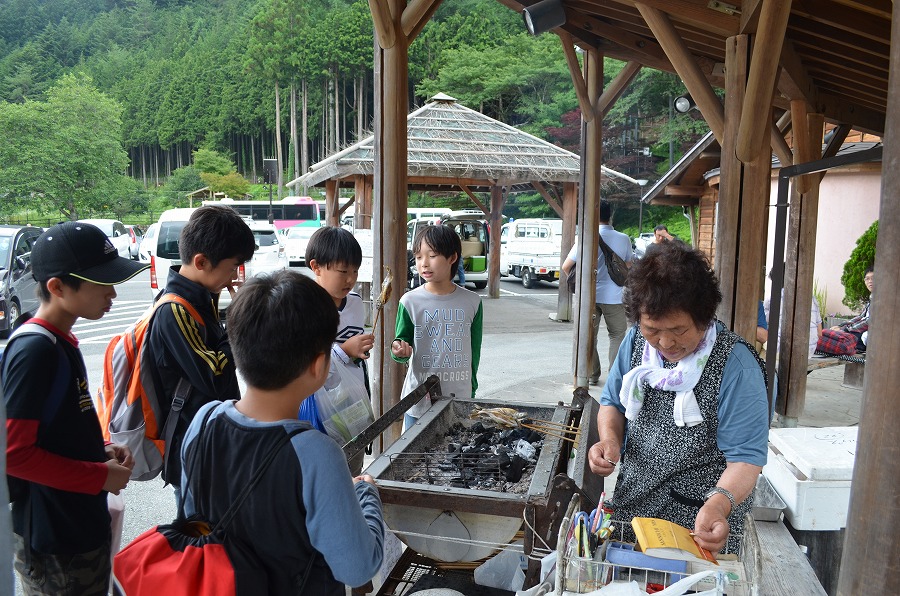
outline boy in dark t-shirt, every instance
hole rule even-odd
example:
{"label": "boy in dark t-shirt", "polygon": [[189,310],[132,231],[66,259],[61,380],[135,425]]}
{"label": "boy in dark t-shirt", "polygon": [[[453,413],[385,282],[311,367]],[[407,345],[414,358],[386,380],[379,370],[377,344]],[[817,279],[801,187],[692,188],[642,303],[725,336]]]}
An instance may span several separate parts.
{"label": "boy in dark t-shirt", "polygon": [[[199,514],[214,523],[218,523],[238,497],[270,448],[294,429],[312,429],[308,422],[296,420],[301,401],[321,387],[329,374],[331,353],[339,317],[329,293],[307,277],[292,271],[278,271],[271,276],[253,276],[238,293],[228,312],[233,355],[247,387],[240,400],[208,403],[201,408],[186,432],[182,452],[182,491],[185,516]],[[384,549],[384,525],[380,498],[371,475],[349,476],[344,454],[336,442],[321,432],[300,432],[278,452],[272,465],[229,523],[228,532],[251,547],[264,565],[268,583],[258,591],[271,595],[306,594],[320,596],[345,596],[344,585],[359,586],[370,580],[381,567]]]}
{"label": "boy in dark t-shirt", "polygon": [[109,310],[116,295],[113,285],[126,281],[147,267],[120,256],[100,228],[81,222],[67,222],[51,227],[38,238],[31,252],[33,275],[39,283],[40,307],[29,325],[14,333],[5,351],[0,377],[7,414],[7,472],[13,479],[13,528],[16,535],[16,567],[27,594],[107,594],[110,569],[110,519],[107,507],[107,491],[116,494],[127,485],[133,464],[131,452],[125,445],[105,444],[90,394],[83,358],[71,329],[79,317],[97,321]]}

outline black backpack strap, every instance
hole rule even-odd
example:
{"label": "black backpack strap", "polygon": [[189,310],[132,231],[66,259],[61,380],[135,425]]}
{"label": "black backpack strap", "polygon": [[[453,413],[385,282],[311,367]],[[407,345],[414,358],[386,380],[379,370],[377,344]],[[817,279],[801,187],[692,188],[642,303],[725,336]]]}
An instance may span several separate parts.
{"label": "black backpack strap", "polygon": [[308,429],[302,428],[297,428],[287,432],[272,446],[258,466],[250,480],[228,509],[223,515],[216,525],[220,527],[228,525],[237,513],[244,502],[253,490],[259,483],[266,472],[275,459],[278,453],[284,445],[290,442],[292,438]]}
{"label": "black backpack strap", "polygon": [[169,448],[173,443],[178,423],[181,417],[181,412],[187,400],[190,396],[193,387],[188,380],[182,377],[176,386],[170,409],[165,421],[161,435],[164,440],[165,449],[163,461],[163,469],[164,477],[169,478],[165,471],[168,470],[171,457],[180,457],[178,453],[173,454],[173,450]]}

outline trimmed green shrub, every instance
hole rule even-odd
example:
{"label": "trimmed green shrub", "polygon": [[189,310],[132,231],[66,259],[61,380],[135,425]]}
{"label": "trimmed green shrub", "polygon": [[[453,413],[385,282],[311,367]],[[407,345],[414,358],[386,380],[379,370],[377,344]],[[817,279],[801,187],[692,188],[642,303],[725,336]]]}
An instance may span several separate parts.
{"label": "trimmed green shrub", "polygon": [[876,220],[867,231],[862,234],[857,241],[848,261],[844,264],[841,282],[845,290],[845,294],[842,303],[854,310],[860,310],[862,306],[869,298],[869,293],[864,282],[865,269],[874,265],[878,228],[878,221]]}

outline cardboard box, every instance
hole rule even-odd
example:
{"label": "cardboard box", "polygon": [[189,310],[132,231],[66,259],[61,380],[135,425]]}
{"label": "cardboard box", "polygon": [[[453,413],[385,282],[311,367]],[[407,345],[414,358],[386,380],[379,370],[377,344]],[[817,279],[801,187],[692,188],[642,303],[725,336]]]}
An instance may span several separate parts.
{"label": "cardboard box", "polygon": [[768,461],[763,470],[763,474],[787,506],[785,514],[793,527],[799,530],[838,530],[846,526],[851,483],[856,450],[857,427],[829,427],[821,428],[770,429]]}

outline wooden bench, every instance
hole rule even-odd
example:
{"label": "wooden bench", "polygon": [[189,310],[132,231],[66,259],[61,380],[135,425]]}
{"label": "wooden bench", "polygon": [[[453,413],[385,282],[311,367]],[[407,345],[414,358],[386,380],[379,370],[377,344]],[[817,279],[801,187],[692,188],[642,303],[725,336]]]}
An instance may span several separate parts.
{"label": "wooden bench", "polygon": [[842,355],[837,356],[816,352],[817,357],[810,358],[808,362],[807,375],[814,370],[845,364],[842,386],[857,389],[862,389],[864,380],[864,373],[866,357],[864,353],[850,356]]}

